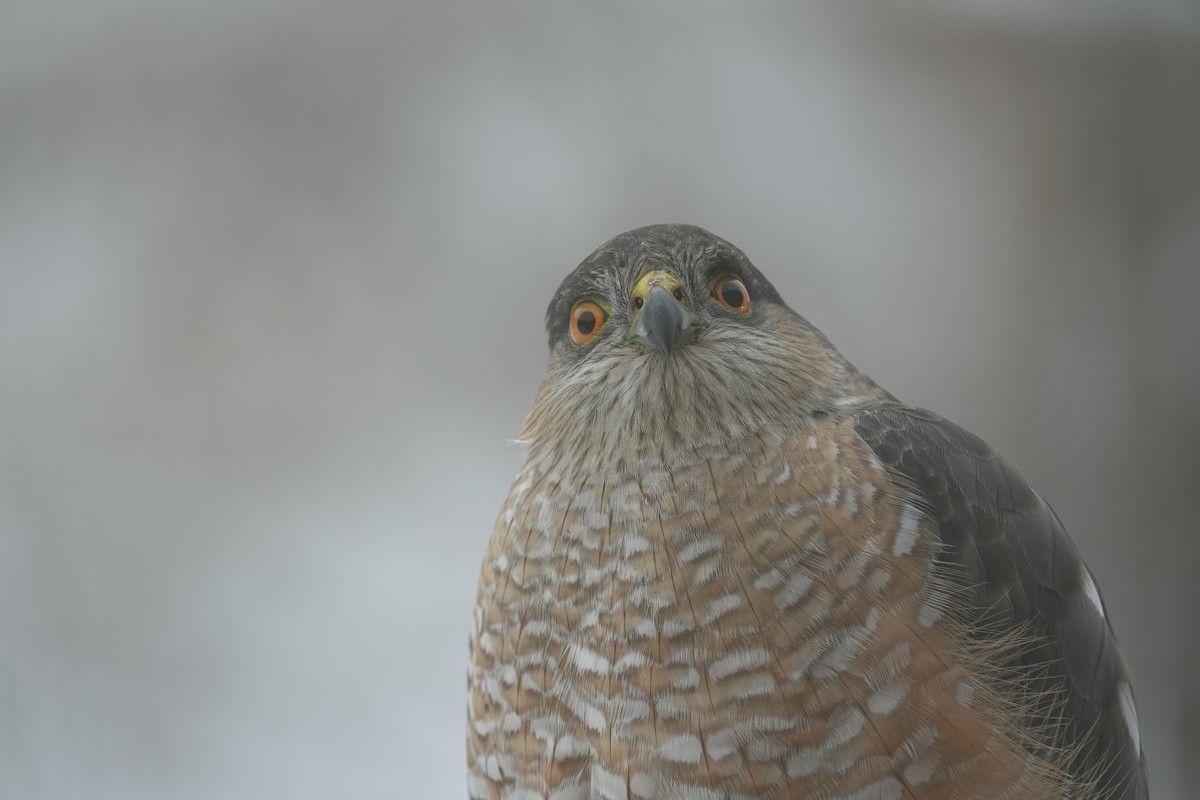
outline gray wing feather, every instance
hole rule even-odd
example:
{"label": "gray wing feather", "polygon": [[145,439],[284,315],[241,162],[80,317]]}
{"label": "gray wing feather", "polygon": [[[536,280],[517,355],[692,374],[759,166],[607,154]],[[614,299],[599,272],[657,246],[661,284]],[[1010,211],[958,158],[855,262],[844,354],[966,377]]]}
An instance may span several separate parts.
{"label": "gray wing feather", "polygon": [[[1011,668],[1040,683],[1046,697],[1059,694],[1064,722],[1057,744],[1082,745],[1072,771],[1081,775],[1100,765],[1099,785],[1110,787],[1111,797],[1134,800],[1149,798],[1145,759],[1132,735],[1121,703],[1129,703],[1128,673],[1106,614],[1100,613],[1091,598],[1083,561],[1053,510],[1008,463],[980,438],[930,412],[893,403],[860,413],[855,419],[856,430],[893,474],[917,492],[938,525],[942,542],[941,567],[958,582],[974,607],[970,611],[976,636],[991,637],[1024,625],[1037,636],[1037,644],[1014,655]],[[1037,711],[1051,713],[1052,699]]]}

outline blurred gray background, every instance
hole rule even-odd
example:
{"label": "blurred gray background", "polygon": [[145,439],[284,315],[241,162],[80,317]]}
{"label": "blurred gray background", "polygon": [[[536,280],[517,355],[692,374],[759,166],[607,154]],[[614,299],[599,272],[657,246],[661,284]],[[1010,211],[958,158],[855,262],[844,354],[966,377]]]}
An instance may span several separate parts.
{"label": "blurred gray background", "polygon": [[485,540],[521,453],[511,444],[545,367],[544,309],[560,278],[609,235],[653,221],[696,222],[736,242],[851,359],[901,398],[942,412],[990,440],[1052,501],[1095,571],[1136,676],[1156,798],[1181,798],[1200,781],[1199,549],[1193,516],[1200,479],[1200,10],[1194,0],[935,0],[748,4],[321,3],[278,0],[7,2],[0,3],[0,798],[463,798],[466,628]]}

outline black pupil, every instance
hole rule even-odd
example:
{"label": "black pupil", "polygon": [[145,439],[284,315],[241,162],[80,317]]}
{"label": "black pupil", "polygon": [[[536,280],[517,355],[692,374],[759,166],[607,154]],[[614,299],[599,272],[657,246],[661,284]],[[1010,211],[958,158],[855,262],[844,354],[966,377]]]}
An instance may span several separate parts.
{"label": "black pupil", "polygon": [[588,310],[580,313],[577,318],[577,329],[583,335],[587,335],[592,333],[596,326],[596,317],[593,311]]}
{"label": "black pupil", "polygon": [[739,285],[734,282],[729,282],[722,287],[721,292],[722,298],[726,304],[734,308],[740,308],[744,302],[744,295]]}

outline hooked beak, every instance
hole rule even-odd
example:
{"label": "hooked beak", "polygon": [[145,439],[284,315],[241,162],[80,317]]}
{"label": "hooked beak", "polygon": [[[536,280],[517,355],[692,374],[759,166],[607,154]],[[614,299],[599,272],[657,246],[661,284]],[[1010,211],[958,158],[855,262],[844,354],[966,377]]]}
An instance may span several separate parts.
{"label": "hooked beak", "polygon": [[699,317],[674,296],[674,292],[682,286],[679,280],[668,273],[656,272],[642,276],[632,294],[635,309],[639,298],[642,302],[640,312],[631,327],[630,338],[637,340],[643,345],[669,354],[675,346],[685,343],[700,323]]}

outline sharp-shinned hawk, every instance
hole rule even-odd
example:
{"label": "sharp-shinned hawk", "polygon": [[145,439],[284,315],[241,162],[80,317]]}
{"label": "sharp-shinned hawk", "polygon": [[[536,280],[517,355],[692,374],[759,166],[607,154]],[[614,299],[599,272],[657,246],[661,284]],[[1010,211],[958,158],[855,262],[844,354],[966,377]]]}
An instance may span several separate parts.
{"label": "sharp-shinned hawk", "polygon": [[1148,798],[1148,784],[1131,684],[1095,582],[1051,507],[985,442],[936,414],[904,405],[849,364],[814,327],[791,310],[739,249],[696,226],[658,225],[624,233],[600,247],[564,280],[547,310],[551,362],[519,438],[528,446],[524,463],[504,503],[484,560],[470,638],[468,732],[469,796],[494,800],[590,798],[808,798],[882,800],[897,798]]}

